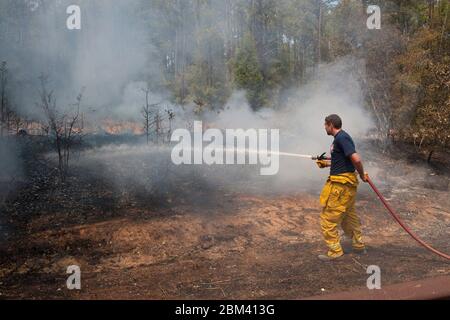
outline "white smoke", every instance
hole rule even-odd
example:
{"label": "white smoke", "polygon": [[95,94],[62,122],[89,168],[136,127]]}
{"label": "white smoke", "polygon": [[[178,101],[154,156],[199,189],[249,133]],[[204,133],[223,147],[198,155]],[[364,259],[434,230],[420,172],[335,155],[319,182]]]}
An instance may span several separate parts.
{"label": "white smoke", "polygon": [[[343,120],[343,128],[352,135],[358,145],[358,139],[363,137],[372,127],[373,123],[364,108],[363,94],[359,83],[352,71],[358,64],[349,58],[330,65],[323,65],[320,74],[315,80],[303,87],[290,90],[287,105],[279,110],[267,108],[256,111],[252,110],[245,98],[245,91],[235,91],[221,112],[204,112],[201,118],[179,106],[171,105],[176,111],[177,122],[174,128],[185,128],[187,123],[197,120],[203,120],[208,127],[224,129],[248,128],[263,129],[280,129],[280,151],[316,155],[329,150],[333,138],[327,136],[323,126],[325,116],[334,113],[339,114]],[[251,183],[257,191],[271,191],[275,192],[310,187],[319,189],[329,170],[319,170],[313,161],[281,156],[279,173],[272,177],[259,177],[259,166],[243,165],[228,166],[224,165],[200,166],[193,168],[173,166],[170,171],[186,180],[192,179],[192,170],[196,170],[199,177],[212,184],[219,184],[235,189],[240,182]],[[122,167],[122,161],[130,162],[130,158],[138,158],[148,164],[140,167],[154,167],[156,163],[170,162],[170,147],[164,148],[153,146],[132,147],[123,146],[91,151],[89,156],[94,158],[97,151],[102,155],[96,160],[107,159],[108,163]],[[142,99],[140,88],[143,84],[135,83],[126,90],[124,102],[115,110],[137,110]],[[135,178],[143,185],[142,178],[146,176],[146,172],[130,170]],[[162,181],[154,177],[144,181]],[[158,100],[160,96],[154,95],[152,99]],[[110,161],[116,157],[121,161]],[[165,171],[159,171],[162,176]],[[119,183],[123,185],[122,177]]]}

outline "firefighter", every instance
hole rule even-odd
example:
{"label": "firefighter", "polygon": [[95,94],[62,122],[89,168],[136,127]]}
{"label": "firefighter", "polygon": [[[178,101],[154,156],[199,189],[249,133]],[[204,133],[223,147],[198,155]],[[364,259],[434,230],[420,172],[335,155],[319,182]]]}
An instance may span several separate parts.
{"label": "firefighter", "polygon": [[360,157],[356,151],[354,142],[349,134],[342,129],[342,120],[338,115],[333,114],[325,117],[325,129],[328,135],[333,136],[334,140],[331,146],[331,160],[317,160],[316,162],[319,168],[323,168],[330,167],[330,174],[320,196],[320,202],[323,208],[320,217],[320,224],[324,239],[328,247],[328,251],[326,255],[318,255],[319,259],[325,261],[330,261],[341,257],[344,253],[340,241],[338,226],[341,226],[347,238],[352,240],[352,244],[353,252],[363,254],[367,253],[362,237],[361,224],[360,219],[355,210],[355,201],[358,183],[357,171],[362,181],[367,182],[368,177],[364,170]]}

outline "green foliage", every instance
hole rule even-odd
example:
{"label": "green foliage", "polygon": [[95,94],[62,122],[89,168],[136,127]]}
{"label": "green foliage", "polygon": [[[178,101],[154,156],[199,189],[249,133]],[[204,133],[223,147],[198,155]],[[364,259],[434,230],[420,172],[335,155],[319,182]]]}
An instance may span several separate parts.
{"label": "green foliage", "polygon": [[247,98],[251,106],[255,109],[261,107],[264,103],[265,98],[264,95],[264,79],[260,70],[260,65],[258,59],[255,42],[251,35],[248,32],[243,39],[243,46],[237,51],[236,56],[233,62],[233,67],[234,81],[238,89],[243,89],[247,91]]}

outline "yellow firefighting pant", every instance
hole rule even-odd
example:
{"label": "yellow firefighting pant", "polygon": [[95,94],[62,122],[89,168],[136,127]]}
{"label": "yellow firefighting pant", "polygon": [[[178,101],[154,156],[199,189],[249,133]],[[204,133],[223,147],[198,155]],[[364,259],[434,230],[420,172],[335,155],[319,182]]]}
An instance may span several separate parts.
{"label": "yellow firefighting pant", "polygon": [[325,185],[322,191],[320,199],[323,209],[320,218],[320,224],[324,239],[329,249],[328,256],[333,257],[338,257],[344,254],[340,242],[338,227],[340,225],[348,238],[352,239],[352,245],[354,249],[364,249],[365,246],[362,240],[361,223],[359,218],[355,211],[355,203],[358,180],[356,174],[352,173],[347,173],[339,175],[330,176]]}

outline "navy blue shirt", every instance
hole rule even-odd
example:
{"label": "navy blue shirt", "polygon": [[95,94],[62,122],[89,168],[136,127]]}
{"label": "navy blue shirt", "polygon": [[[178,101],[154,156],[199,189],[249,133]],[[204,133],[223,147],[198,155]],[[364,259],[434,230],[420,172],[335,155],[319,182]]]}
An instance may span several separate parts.
{"label": "navy blue shirt", "polygon": [[350,135],[341,129],[336,135],[330,149],[331,157],[331,164],[330,175],[335,175],[345,173],[351,173],[355,171],[355,168],[350,159],[351,155],[356,152],[355,145]]}

